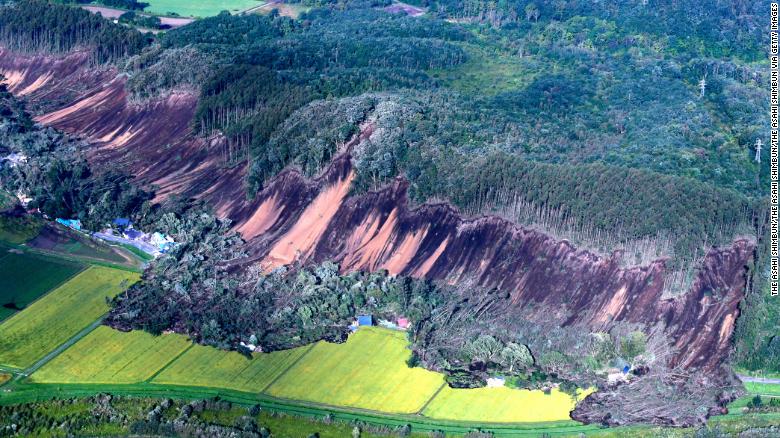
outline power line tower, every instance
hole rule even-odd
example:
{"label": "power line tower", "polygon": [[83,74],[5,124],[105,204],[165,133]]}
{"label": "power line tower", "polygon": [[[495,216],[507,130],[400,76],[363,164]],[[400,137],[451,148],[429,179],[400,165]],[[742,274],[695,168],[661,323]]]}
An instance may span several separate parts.
{"label": "power line tower", "polygon": [[759,163],[760,163],[761,159],[761,149],[763,144],[760,138],[756,140],[755,147],[756,150],[755,155],[755,161]]}

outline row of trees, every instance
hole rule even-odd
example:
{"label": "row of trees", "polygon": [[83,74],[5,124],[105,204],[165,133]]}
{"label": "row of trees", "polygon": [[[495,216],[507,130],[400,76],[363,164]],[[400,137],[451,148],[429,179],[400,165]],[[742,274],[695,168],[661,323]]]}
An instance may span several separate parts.
{"label": "row of trees", "polygon": [[12,49],[27,51],[45,51],[66,52],[78,47],[91,49],[96,62],[114,61],[139,52],[151,43],[150,39],[134,29],[113,23],[83,9],[56,4],[40,0],[22,0],[0,5],[0,42]]}

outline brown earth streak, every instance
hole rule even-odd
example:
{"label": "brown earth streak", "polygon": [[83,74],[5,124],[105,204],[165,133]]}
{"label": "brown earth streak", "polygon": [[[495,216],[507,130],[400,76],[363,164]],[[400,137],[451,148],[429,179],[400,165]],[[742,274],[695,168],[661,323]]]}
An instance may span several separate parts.
{"label": "brown earth streak", "polygon": [[[222,157],[223,141],[217,137],[208,140],[195,137],[189,128],[197,98],[189,94],[175,94],[137,106],[128,103],[123,78],[111,70],[97,71],[88,70],[78,54],[54,57],[17,56],[0,50],[0,71],[10,79],[11,90],[43,104],[47,111],[37,120],[90,139],[93,145],[88,155],[96,166],[123,167],[143,182],[158,185],[161,197],[174,193],[208,200],[220,215],[234,219],[238,231],[245,235],[254,258],[269,267],[303,258],[310,261],[338,260],[345,269],[387,269],[390,273],[432,278],[454,283],[469,281],[510,291],[518,308],[533,317],[554,319],[563,325],[585,324],[593,330],[606,330],[618,320],[650,326],[662,325],[678,351],[672,363],[689,368],[716,370],[728,357],[735,321],[746,284],[746,265],[753,255],[754,243],[739,239],[727,248],[711,250],[689,291],[674,299],[661,298],[666,265],[662,259],[646,266],[623,269],[614,257],[602,258],[537,231],[526,229],[496,217],[463,218],[446,204],[426,204],[413,209],[407,205],[407,183],[401,178],[381,190],[351,197],[347,195],[353,172],[349,155],[341,155],[318,177],[309,181],[293,168],[283,171],[253,200],[247,202],[243,185],[245,167],[226,167]],[[68,86],[80,91],[75,97],[67,92]]]}

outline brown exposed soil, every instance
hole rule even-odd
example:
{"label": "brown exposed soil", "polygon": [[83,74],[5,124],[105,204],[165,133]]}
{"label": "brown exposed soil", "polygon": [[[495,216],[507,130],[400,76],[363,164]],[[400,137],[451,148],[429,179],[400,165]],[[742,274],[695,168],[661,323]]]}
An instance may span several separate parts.
{"label": "brown exposed soil", "polygon": [[[617,257],[601,257],[494,216],[465,219],[447,204],[427,204],[411,209],[406,200],[407,183],[401,178],[380,190],[356,196],[348,196],[353,172],[349,153],[342,154],[317,178],[307,179],[294,169],[284,170],[249,202],[244,187],[245,166],[227,166],[223,157],[224,141],[218,136],[208,139],[195,137],[189,127],[198,98],[192,94],[176,93],[140,106],[129,105],[123,79],[110,72],[94,72],[78,67],[67,67],[69,58],[78,62],[79,53],[59,58],[18,56],[0,50],[0,72],[10,77],[13,92],[28,90],[29,99],[64,102],[60,105],[40,104],[48,110],[39,116],[39,121],[88,138],[93,144],[89,157],[96,166],[117,166],[132,172],[139,181],[159,186],[159,197],[175,193],[208,200],[219,214],[231,218],[248,243],[254,259],[270,267],[300,259],[312,261],[338,260],[344,270],[387,269],[390,273],[427,277],[453,283],[471,282],[480,286],[500,288],[511,293],[514,304],[528,316],[567,325],[581,324],[600,332],[621,321],[661,329],[676,350],[670,365],[721,375],[720,367],[727,359],[735,322],[746,285],[746,266],[753,255],[755,243],[739,239],[726,248],[711,249],[688,292],[670,299],[661,296],[667,267],[664,260],[633,268],[622,268]],[[76,80],[87,84],[76,97],[59,89]]]}

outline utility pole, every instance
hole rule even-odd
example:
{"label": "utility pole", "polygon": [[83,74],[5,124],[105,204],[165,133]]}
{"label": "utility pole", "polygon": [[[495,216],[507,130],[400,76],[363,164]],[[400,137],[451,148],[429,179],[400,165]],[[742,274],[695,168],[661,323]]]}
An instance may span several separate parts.
{"label": "utility pole", "polygon": [[699,83],[700,93],[700,97],[702,98],[704,97],[707,83],[704,76]]}
{"label": "utility pole", "polygon": [[756,141],[755,146],[756,151],[755,156],[755,161],[759,163],[760,163],[761,159],[761,149],[763,144],[760,138],[759,137]]}

